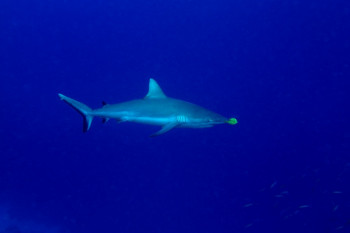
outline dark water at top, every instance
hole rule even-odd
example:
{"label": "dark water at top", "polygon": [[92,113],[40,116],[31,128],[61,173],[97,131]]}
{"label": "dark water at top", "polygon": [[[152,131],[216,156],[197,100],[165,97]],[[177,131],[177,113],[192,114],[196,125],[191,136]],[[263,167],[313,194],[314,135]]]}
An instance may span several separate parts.
{"label": "dark water at top", "polygon": [[[1,111],[0,146],[0,233],[25,232],[131,232],[188,233],[277,232],[349,232],[350,228],[350,163],[349,132],[350,4],[346,1],[280,1],[274,0],[252,1],[111,1],[76,1],[16,1],[2,0],[0,4],[0,107]],[[167,95],[193,102],[229,117],[237,117],[239,125],[222,125],[206,129],[175,129],[157,138],[148,138],[158,127],[111,121],[104,125],[96,118],[89,133],[82,134],[82,118],[57,97],[58,92],[79,100],[94,108],[101,107],[101,101],[115,103],[142,97],[147,93],[148,80],[152,77],[157,80]]]}

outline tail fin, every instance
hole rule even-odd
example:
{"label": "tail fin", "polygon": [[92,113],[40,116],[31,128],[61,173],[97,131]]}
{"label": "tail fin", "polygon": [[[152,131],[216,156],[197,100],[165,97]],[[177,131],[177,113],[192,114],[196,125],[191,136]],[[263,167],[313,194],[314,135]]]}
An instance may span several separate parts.
{"label": "tail fin", "polygon": [[91,115],[92,109],[87,106],[84,104],[68,97],[61,94],[58,94],[59,98],[74,108],[78,113],[82,115],[84,119],[83,124],[83,132],[87,132],[89,129],[91,125],[92,119],[93,121],[93,116]]}

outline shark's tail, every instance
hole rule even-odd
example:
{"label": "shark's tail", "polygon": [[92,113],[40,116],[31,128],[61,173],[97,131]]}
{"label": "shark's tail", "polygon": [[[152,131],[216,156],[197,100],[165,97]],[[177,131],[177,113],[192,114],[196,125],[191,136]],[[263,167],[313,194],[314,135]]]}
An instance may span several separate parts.
{"label": "shark's tail", "polygon": [[59,98],[74,108],[78,113],[82,115],[84,119],[83,124],[83,132],[87,132],[89,129],[91,125],[93,118],[92,114],[91,116],[92,111],[93,110],[84,104],[68,97],[61,94],[58,94]]}

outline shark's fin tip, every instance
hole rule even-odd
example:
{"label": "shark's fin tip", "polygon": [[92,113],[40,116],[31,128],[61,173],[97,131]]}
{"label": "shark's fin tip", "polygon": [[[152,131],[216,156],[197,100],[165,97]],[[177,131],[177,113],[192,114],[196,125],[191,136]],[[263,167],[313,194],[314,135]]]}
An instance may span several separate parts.
{"label": "shark's fin tip", "polygon": [[59,98],[62,100],[65,96],[63,94],[59,93],[58,94]]}

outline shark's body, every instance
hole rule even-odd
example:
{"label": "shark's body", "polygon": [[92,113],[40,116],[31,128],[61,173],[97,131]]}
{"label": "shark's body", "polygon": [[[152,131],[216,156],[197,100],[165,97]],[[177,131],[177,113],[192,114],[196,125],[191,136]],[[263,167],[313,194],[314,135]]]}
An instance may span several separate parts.
{"label": "shark's body", "polygon": [[149,86],[149,91],[144,99],[139,99],[116,104],[106,104],[101,108],[93,110],[84,104],[63,95],[59,93],[59,97],[64,101],[70,105],[84,117],[84,122],[83,131],[86,132],[90,127],[93,117],[100,117],[104,119],[104,121],[111,119],[115,119],[121,122],[132,122],[162,126],[161,130],[153,134],[152,136],[160,135],[176,127],[199,128],[211,127],[216,124],[221,124],[226,123],[235,124],[236,122],[235,118],[228,119],[218,114],[197,105],[184,101],[167,97],[163,92],[155,80],[150,79]]}

